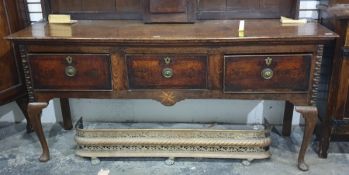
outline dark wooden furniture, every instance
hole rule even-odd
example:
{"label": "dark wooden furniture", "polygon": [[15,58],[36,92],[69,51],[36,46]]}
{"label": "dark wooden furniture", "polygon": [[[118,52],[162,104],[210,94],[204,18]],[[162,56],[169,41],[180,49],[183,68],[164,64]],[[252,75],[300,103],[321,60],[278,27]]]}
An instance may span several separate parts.
{"label": "dark wooden furniture", "polygon": [[23,80],[22,72],[20,68],[20,59],[18,59],[18,55],[16,54],[14,45],[10,42],[2,38],[8,35],[22,29],[28,25],[29,20],[26,11],[24,1],[18,0],[20,1],[5,0],[0,2],[0,55],[0,68],[1,72],[0,77],[0,105],[3,105],[12,101],[16,101],[23,113],[27,120],[27,132],[31,131],[30,123],[28,119],[26,110],[28,101],[27,98],[25,87]]}
{"label": "dark wooden furniture", "polygon": [[[302,170],[307,170],[308,166],[304,162],[304,156],[313,132],[317,118],[317,110],[315,106],[324,44],[335,38],[336,34],[316,23],[297,25],[282,25],[279,20],[280,15],[291,17],[295,15],[298,1],[271,0],[237,1],[232,0],[212,1],[207,0],[196,1],[197,19],[194,24],[143,24],[143,1],[126,1],[120,0],[106,1],[108,5],[94,1],[65,0],[51,1],[43,1],[44,12],[69,13],[76,19],[124,19],[122,20],[83,20],[71,25],[48,24],[44,22],[35,24],[21,31],[6,37],[19,47],[27,86],[31,99],[28,110],[33,126],[39,137],[43,150],[40,161],[49,161],[49,151],[40,120],[40,114],[51,98],[90,98],[113,99],[154,99],[169,107],[184,99],[252,99],[283,100],[287,101],[288,107],[285,112],[285,126],[290,126],[291,107],[295,105],[306,121],[305,133],[298,159],[298,167]],[[245,36],[239,37],[239,20],[225,20],[240,18],[259,18],[246,21]],[[224,19],[222,20],[202,20],[204,19]],[[140,13],[135,9],[142,8]]]}
{"label": "dark wooden furniture", "polygon": [[155,22],[193,22],[197,19],[237,19],[241,18],[248,19],[253,19],[268,18],[273,19],[280,18],[280,16],[293,17],[298,17],[299,0],[223,0],[168,0],[105,0],[101,4],[99,0],[42,0],[45,14],[71,14],[74,19],[132,19],[143,20],[148,23]]}
{"label": "dark wooden furniture", "polygon": [[319,6],[320,10],[320,19],[323,24],[333,30],[341,36],[326,52],[333,52],[330,56],[332,67],[328,71],[331,76],[329,90],[329,96],[325,107],[327,110],[321,117],[321,127],[320,146],[319,153],[320,157],[326,158],[330,141],[331,139],[338,140],[344,139],[348,140],[349,132],[349,71],[348,73],[349,67],[348,51],[349,45],[348,41],[349,37],[348,35],[349,29],[349,0],[333,0],[329,1],[322,1],[322,4]]}
{"label": "dark wooden furniture", "polygon": [[[2,38],[8,35],[25,28],[25,27],[30,25],[30,22],[26,0],[19,0],[15,1],[11,0],[5,0],[0,2],[0,16],[1,20],[0,27],[0,68],[1,72],[0,77],[0,105],[6,104],[12,101],[16,101],[21,110],[26,118],[27,122],[27,131],[30,132],[32,131],[27,113],[28,98],[27,91],[25,85],[25,80],[23,75],[23,71],[20,57],[18,53],[18,47],[15,46],[10,42]],[[69,103],[67,99],[61,99],[61,103],[64,120],[63,124],[65,129],[71,129],[72,127],[70,114],[69,110]]]}
{"label": "dark wooden furniture", "polygon": [[148,0],[144,1],[144,18],[145,22],[150,23],[163,23],[161,22],[170,23],[191,23],[195,21],[196,13],[196,0]]}

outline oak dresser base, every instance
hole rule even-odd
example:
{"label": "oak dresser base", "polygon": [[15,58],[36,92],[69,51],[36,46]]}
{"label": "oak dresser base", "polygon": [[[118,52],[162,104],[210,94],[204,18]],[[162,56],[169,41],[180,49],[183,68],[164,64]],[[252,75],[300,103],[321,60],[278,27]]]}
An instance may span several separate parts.
{"label": "oak dresser base", "polygon": [[[305,172],[309,168],[304,162],[305,152],[311,140],[317,117],[316,101],[318,93],[324,44],[336,37],[334,33],[316,23],[291,26],[282,26],[278,20],[246,20],[246,37],[238,37],[239,22],[235,20],[217,20],[199,21],[192,25],[171,24],[171,28],[166,25],[146,25],[138,21],[113,20],[115,21],[95,20],[97,21],[80,21],[72,25],[52,25],[44,23],[36,23],[31,27],[7,37],[19,47],[29,98],[28,115],[33,128],[38,135],[43,151],[40,161],[49,161],[49,151],[40,120],[41,111],[52,98],[63,98],[62,105],[65,109],[66,129],[70,129],[68,98],[105,99],[150,99],[155,100],[166,106],[172,106],[183,100],[192,99],[278,100],[287,101],[288,106],[285,111],[285,135],[289,134],[293,104],[305,119],[306,128],[298,159],[298,167]],[[240,158],[252,157],[256,159],[270,157],[269,153],[262,149],[270,144],[254,146],[255,141],[242,145],[226,137],[220,137],[220,144],[206,145],[212,140],[200,138],[195,145],[190,139],[178,140],[168,139],[171,143],[164,143],[160,140],[149,140],[142,138],[132,139],[128,142],[118,143],[123,140],[108,140],[104,148],[99,148],[113,151],[100,156],[127,156],[147,156],[151,155],[155,156]],[[240,147],[259,149],[242,154],[237,151]],[[123,149],[127,147],[143,150],[138,153]],[[135,147],[139,142],[146,143],[146,148]],[[99,141],[98,137],[88,141],[93,145]],[[213,150],[223,150],[224,154],[209,151],[213,145]],[[271,30],[265,31],[259,26],[269,26]],[[82,156],[95,156],[84,152],[79,151]],[[55,35],[62,30],[66,32],[64,36]],[[186,145],[184,153],[178,146]],[[204,150],[193,155],[192,150]],[[161,153],[161,149],[172,150],[171,154],[167,151]],[[84,144],[81,139],[77,141],[79,145]],[[32,27],[39,31],[33,33]],[[141,149],[149,149],[150,153]],[[110,147],[120,145],[124,147]]]}

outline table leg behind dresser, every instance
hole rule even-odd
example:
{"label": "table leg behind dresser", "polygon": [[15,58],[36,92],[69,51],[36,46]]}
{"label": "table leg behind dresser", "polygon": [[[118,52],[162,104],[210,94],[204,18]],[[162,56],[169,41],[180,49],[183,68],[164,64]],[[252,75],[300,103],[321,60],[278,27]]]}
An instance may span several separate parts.
{"label": "table leg behind dresser", "polygon": [[294,106],[291,102],[287,101],[285,103],[284,117],[283,120],[282,135],[285,136],[289,136],[291,135],[292,123],[293,114]]}
{"label": "table leg behind dresser", "polygon": [[63,128],[66,130],[71,130],[73,127],[72,123],[70,107],[69,103],[69,99],[65,98],[61,98],[60,101],[61,108],[63,119]]}
{"label": "table leg behind dresser", "polygon": [[322,158],[327,158],[328,154],[328,151],[331,139],[332,132],[333,128],[332,129],[332,125],[328,120],[330,119],[324,119],[326,120],[321,123],[321,136],[319,142],[319,157]]}
{"label": "table leg behind dresser", "polygon": [[315,127],[317,120],[318,115],[318,111],[316,107],[312,106],[297,106],[296,109],[296,111],[300,113],[304,119],[305,121],[305,126],[303,139],[301,147],[299,152],[298,161],[298,168],[303,171],[307,171],[309,168],[307,164],[305,163],[304,159],[306,151],[310,143],[311,143],[312,137]]}
{"label": "table leg behind dresser", "polygon": [[33,102],[28,104],[28,110],[27,108],[29,118],[31,122],[32,126],[38,137],[41,145],[42,147],[42,154],[39,159],[41,162],[45,162],[49,160],[50,158],[48,146],[43,130],[41,122],[41,115],[42,111],[46,106],[47,108],[48,103],[44,102]]}

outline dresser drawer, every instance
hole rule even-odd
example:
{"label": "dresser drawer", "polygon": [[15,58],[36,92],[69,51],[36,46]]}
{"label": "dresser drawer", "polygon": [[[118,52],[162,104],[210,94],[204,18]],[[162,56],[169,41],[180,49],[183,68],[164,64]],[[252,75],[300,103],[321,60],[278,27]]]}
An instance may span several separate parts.
{"label": "dresser drawer", "polygon": [[130,89],[207,89],[207,56],[185,55],[127,55],[126,58],[128,73],[128,80]]}
{"label": "dresser drawer", "polygon": [[300,54],[294,55],[241,55],[225,56],[224,85],[224,91],[233,93],[235,92],[258,93],[303,92],[307,92],[309,87],[309,83],[311,67],[311,61],[312,55],[308,54],[304,55]]}
{"label": "dresser drawer", "polygon": [[105,90],[112,90],[111,77],[110,60],[110,56],[106,54],[36,54],[28,54],[29,62],[33,83],[34,89],[39,90],[78,90],[86,91]]}

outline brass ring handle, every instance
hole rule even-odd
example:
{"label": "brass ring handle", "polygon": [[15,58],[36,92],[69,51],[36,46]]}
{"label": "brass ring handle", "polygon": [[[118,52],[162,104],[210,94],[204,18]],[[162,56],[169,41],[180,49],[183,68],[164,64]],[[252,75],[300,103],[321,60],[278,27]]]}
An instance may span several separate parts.
{"label": "brass ring handle", "polygon": [[66,76],[70,77],[74,77],[76,75],[77,71],[75,67],[73,66],[68,66],[65,68],[65,72]]}
{"label": "brass ring handle", "polygon": [[273,70],[269,68],[266,68],[262,70],[261,75],[263,79],[268,80],[272,78],[274,74]]}
{"label": "brass ring handle", "polygon": [[163,77],[168,79],[173,77],[173,69],[169,68],[164,68],[162,72],[162,75]]}

